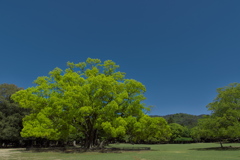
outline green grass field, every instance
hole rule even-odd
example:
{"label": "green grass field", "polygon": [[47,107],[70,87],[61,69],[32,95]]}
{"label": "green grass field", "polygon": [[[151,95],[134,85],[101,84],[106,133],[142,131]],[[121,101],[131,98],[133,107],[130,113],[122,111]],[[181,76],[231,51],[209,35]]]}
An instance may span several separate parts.
{"label": "green grass field", "polygon": [[231,146],[233,147],[228,149],[222,150],[217,147],[221,146],[217,143],[197,143],[193,144],[172,144],[150,145],[142,145],[120,144],[109,145],[112,147],[151,147],[151,151],[127,151],[120,153],[101,153],[97,152],[75,153],[39,152],[24,151],[24,149],[0,149],[0,160],[60,160],[240,160],[240,149],[234,147],[240,147],[240,143],[230,144],[224,144],[224,146]]}

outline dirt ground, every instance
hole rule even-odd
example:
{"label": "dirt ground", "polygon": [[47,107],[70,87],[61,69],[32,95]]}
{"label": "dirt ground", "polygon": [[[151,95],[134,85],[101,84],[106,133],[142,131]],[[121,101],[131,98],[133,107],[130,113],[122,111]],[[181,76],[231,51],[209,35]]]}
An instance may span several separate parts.
{"label": "dirt ground", "polygon": [[16,154],[20,154],[21,152],[21,150],[27,150],[24,148],[18,148],[14,149],[0,149],[0,160],[7,160],[11,158],[12,158],[13,155],[16,155],[13,157],[17,157]]}

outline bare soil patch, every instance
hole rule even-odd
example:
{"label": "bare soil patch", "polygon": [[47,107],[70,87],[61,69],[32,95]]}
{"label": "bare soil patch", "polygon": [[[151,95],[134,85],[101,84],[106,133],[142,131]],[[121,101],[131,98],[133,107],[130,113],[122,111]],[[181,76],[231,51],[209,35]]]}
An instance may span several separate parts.
{"label": "bare soil patch", "polygon": [[9,149],[0,149],[0,159],[2,160],[6,160],[10,158],[10,156],[16,156],[16,154],[20,154],[22,150],[23,151],[27,149],[23,148],[17,148],[11,149],[7,148]]}

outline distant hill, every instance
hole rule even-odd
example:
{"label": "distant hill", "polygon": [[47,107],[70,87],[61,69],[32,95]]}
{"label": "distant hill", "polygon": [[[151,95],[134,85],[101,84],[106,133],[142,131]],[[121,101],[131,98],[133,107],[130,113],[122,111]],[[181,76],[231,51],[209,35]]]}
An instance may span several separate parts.
{"label": "distant hill", "polygon": [[189,128],[191,128],[197,125],[198,119],[204,118],[202,117],[205,115],[201,114],[203,115],[194,115],[182,113],[175,113],[177,114],[172,114],[163,116],[155,115],[149,115],[152,117],[161,117],[165,118],[168,122],[169,123],[177,123],[181,125],[186,126]]}

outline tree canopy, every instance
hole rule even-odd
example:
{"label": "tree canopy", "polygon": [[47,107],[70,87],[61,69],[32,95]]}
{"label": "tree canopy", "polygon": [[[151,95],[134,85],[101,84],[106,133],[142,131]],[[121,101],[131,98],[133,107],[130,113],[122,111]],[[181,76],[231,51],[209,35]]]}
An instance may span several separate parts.
{"label": "tree canopy", "polygon": [[170,138],[171,138],[170,141],[176,141],[177,138],[183,138],[190,137],[190,132],[188,128],[181,125],[177,123],[172,123],[170,124],[169,124],[171,131],[172,134]]}
{"label": "tree canopy", "polygon": [[151,143],[163,141],[168,141],[170,136],[171,136],[171,131],[169,126],[164,118],[160,117],[150,117],[146,115],[143,115],[137,122],[137,119],[134,119],[134,121],[131,121],[130,126],[132,123],[131,132],[129,134],[132,141],[136,141],[140,140],[145,142],[149,142]]}
{"label": "tree canopy", "polygon": [[[102,140],[114,137],[124,136],[126,133],[133,134],[137,132],[136,130],[131,130],[133,125],[140,121],[144,118],[145,112],[150,109],[141,102],[146,99],[144,93],[146,90],[145,86],[141,83],[133,79],[125,79],[125,73],[116,70],[120,67],[110,60],[104,61],[103,63],[98,59],[87,58],[86,62],[75,63],[69,62],[67,64],[68,68],[64,70],[57,68],[50,72],[49,71],[49,76],[39,77],[34,81],[36,86],[22,90],[14,94],[12,97],[15,101],[19,103],[21,107],[31,109],[31,114],[27,115],[23,120],[23,125],[24,127],[20,134],[24,137],[40,137],[55,140],[61,139],[66,140],[70,138],[75,139],[84,139],[85,142],[84,147],[89,148],[95,146],[98,139]],[[159,119],[156,123],[163,121]]]}
{"label": "tree canopy", "polygon": [[198,119],[202,118],[204,116],[202,115],[194,115],[183,113],[175,113],[177,114],[172,114],[164,116],[162,117],[164,118],[168,121],[169,125],[171,123],[177,123],[183,126],[185,126],[189,128],[192,128],[197,125]]}
{"label": "tree canopy", "polygon": [[22,89],[13,84],[8,84],[4,83],[6,84],[0,84],[0,141],[2,141],[2,143],[13,142],[18,142],[21,138],[20,134],[19,134],[22,128],[22,119],[27,112],[27,110],[19,107],[17,103],[16,103],[11,99],[11,95],[18,91]]}
{"label": "tree canopy", "polygon": [[208,110],[212,111],[211,115],[207,116],[203,119],[199,121],[198,126],[194,129],[194,133],[196,137],[201,137],[215,139],[219,140],[222,146],[221,140],[224,139],[235,138],[239,138],[240,134],[240,84],[238,83],[234,83],[225,87],[217,89],[218,94],[216,98],[215,98],[213,102],[207,105]]}

